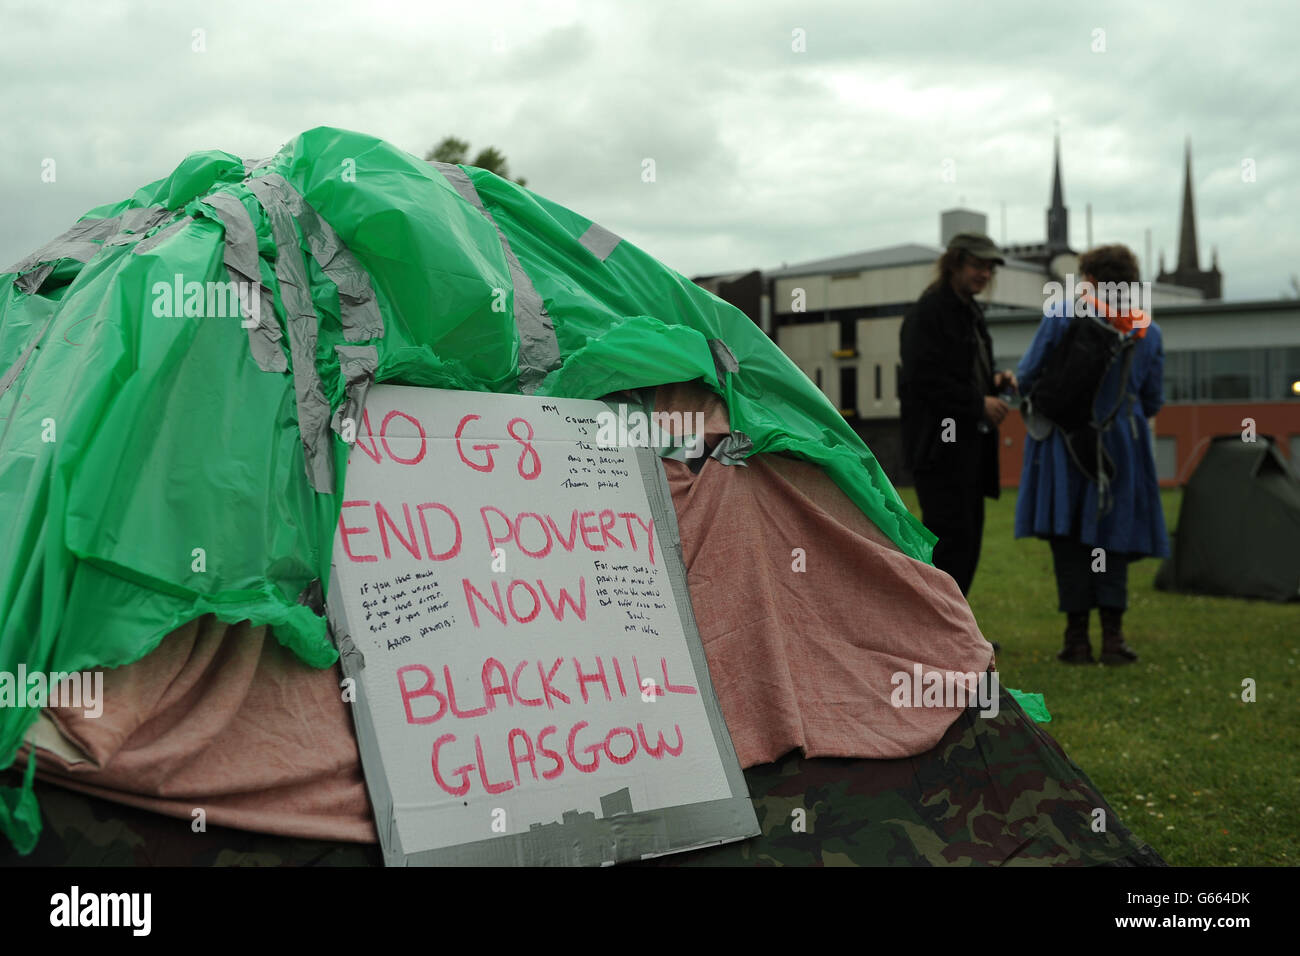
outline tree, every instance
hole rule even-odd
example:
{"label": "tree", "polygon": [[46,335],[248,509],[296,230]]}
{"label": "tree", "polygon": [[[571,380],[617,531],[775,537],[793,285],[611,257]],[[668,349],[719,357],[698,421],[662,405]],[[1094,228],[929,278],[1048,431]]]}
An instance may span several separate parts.
{"label": "tree", "polygon": [[461,164],[466,162],[466,158],[469,148],[469,142],[451,136],[447,136],[427,152],[424,157],[425,161],[433,161],[454,164]]}
{"label": "tree", "polygon": [[[467,160],[470,145],[467,141],[448,135],[425,154],[424,160],[454,164],[467,164],[488,170],[505,179],[511,179],[507,159],[501,151],[492,146],[485,147],[478,152],[471,161]],[[522,177],[512,180],[521,186],[526,186],[526,180]]]}

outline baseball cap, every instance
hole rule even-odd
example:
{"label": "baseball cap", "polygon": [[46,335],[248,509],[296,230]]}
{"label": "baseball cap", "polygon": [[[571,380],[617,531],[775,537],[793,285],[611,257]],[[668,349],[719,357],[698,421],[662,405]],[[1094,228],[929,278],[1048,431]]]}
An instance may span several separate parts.
{"label": "baseball cap", "polygon": [[998,248],[988,236],[976,233],[961,233],[951,237],[947,249],[960,249],[971,255],[981,259],[993,261],[999,264],[1004,264],[1005,260]]}

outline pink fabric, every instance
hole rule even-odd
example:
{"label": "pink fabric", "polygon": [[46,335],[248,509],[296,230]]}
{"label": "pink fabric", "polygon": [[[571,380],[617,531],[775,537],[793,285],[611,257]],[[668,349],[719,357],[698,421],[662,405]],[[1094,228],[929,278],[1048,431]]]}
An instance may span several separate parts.
{"label": "pink fabric", "polygon": [[[993,656],[955,582],[947,574],[902,554],[815,465],[771,456],[753,456],[746,466],[723,466],[710,460],[697,477],[681,463],[665,462],[679,522],[690,591],[714,687],[741,764],[746,767],[775,760],[798,746],[807,757],[901,758],[926,751],[936,743],[958,715],[960,708],[891,706],[892,674],[902,671],[910,678],[914,661],[928,670],[981,673]],[[803,551],[806,570],[796,571],[796,548]]]}
{"label": "pink fabric", "polygon": [[94,761],[71,764],[44,750],[38,750],[38,773],[46,779],[105,798],[190,820],[194,808],[204,808],[208,824],[313,838],[377,843],[348,705],[343,703],[338,666],[322,670],[306,667],[262,629],[242,624],[227,626],[208,616],[170,633],[154,652],[134,664],[104,672],[103,715],[88,719],[79,708],[52,708],[47,711],[65,734]]}

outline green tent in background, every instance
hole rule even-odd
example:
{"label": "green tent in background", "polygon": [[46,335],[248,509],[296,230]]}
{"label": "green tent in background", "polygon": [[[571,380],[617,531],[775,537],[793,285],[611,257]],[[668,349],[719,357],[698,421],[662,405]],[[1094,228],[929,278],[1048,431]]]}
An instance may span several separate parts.
{"label": "green tent in background", "polygon": [[1287,464],[1271,438],[1260,435],[1256,441],[1246,441],[1236,433],[1214,439],[1184,490],[1172,556],[1163,563],[1155,583],[1163,590],[1285,601],[1300,598],[1300,478]]}
{"label": "green tent in background", "polygon": [[[702,380],[725,399],[734,431],[720,450],[731,460],[777,451],[816,462],[907,555],[928,562],[934,539],[908,512],[872,455],[826,398],[747,317],[599,226],[485,170],[425,163],[371,136],[319,127],[296,137],[269,160],[248,162],[216,149],[192,154],[169,176],[137,191],[130,199],[93,210],[66,233],[0,276],[0,669],[67,672],[136,662],[173,629],[202,615],[271,626],[277,639],[315,667],[336,659],[320,609],[344,482],[349,416],[375,382],[583,398],[674,382]],[[24,852],[40,832],[29,761],[24,788],[0,790],[0,829]],[[11,766],[37,708],[0,707],[0,769]]]}

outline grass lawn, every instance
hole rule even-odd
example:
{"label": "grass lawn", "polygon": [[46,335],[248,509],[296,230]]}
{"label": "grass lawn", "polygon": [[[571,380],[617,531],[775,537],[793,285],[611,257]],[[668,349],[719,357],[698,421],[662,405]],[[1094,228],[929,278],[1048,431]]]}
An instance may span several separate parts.
{"label": "grass lawn", "polygon": [[[1300,865],[1300,605],[1174,594],[1153,588],[1159,560],[1147,558],[1129,568],[1130,608],[1125,617],[1125,636],[1142,660],[1126,667],[1068,666],[1056,661],[1066,618],[1057,608],[1050,550],[1045,540],[1012,538],[1016,489],[1004,489],[1001,499],[988,502],[983,549],[969,601],[985,637],[1001,642],[997,668],[1002,685],[1043,694],[1053,718],[1046,728],[1095,783],[1126,825],[1157,849],[1172,866]],[[1162,491],[1167,525],[1176,527],[1181,490]],[[1100,625],[1095,610],[1090,623],[1094,655],[1100,648]],[[899,489],[912,513],[920,515],[913,488]],[[1243,702],[1243,679],[1255,680],[1255,702]]]}

